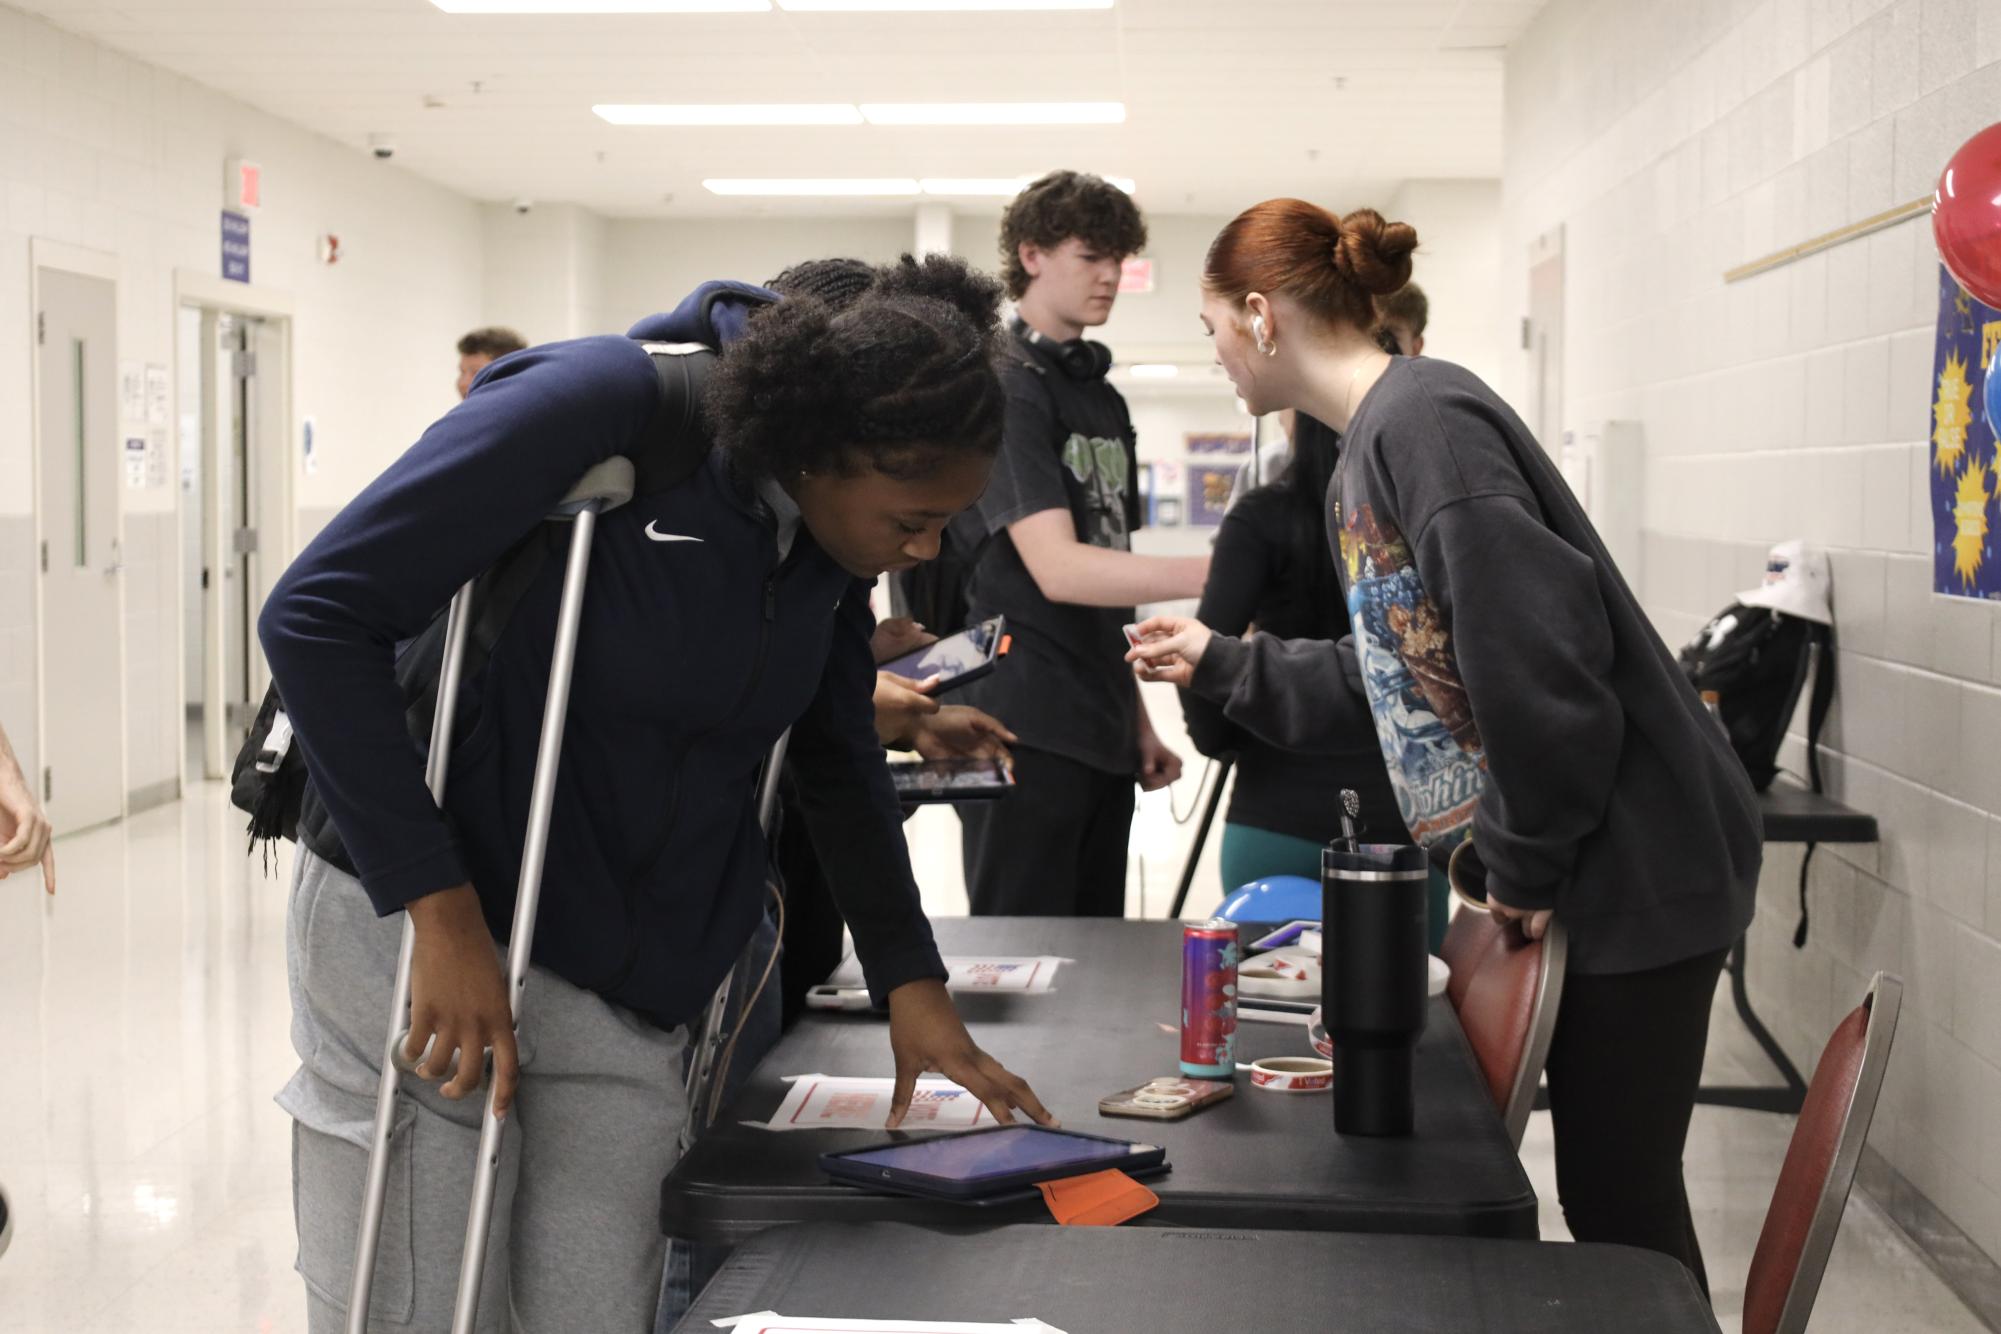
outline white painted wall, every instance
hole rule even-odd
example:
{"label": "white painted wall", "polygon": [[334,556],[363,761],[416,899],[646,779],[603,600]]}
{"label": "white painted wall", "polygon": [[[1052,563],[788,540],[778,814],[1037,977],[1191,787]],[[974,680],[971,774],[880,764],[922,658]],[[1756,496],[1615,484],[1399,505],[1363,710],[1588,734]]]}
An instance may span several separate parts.
{"label": "white painted wall", "polygon": [[[252,277],[259,287],[288,295],[295,307],[293,413],[318,419],[322,461],[316,476],[298,476],[295,499],[302,512],[324,514],[344,502],[453,401],[454,340],[481,315],[481,225],[474,203],[191,82],[0,7],[0,585],[31,587],[32,442],[30,415],[29,237],[43,237],[116,255],[119,262],[119,359],[173,366],[175,269],[217,276],[224,164],[230,156],[248,156],[265,166],[266,206],[253,222]],[[137,791],[179,775],[179,634],[131,634],[127,713],[132,722],[127,788]],[[160,487],[121,491],[129,539],[163,549],[128,551],[128,563],[170,569],[176,561],[177,433],[169,419],[166,478]],[[0,718],[17,739],[32,732],[32,625],[0,624]],[[345,256],[337,267],[320,266],[314,241],[324,231],[340,235]],[[128,624],[156,614],[150,589],[143,600],[128,595]],[[288,455],[297,467],[295,422]]]}
{"label": "white painted wall", "polygon": [[603,256],[599,277],[600,330],[620,333],[645,315],[672,308],[703,280],[732,279],[762,283],[796,261],[847,255],[877,263],[891,262],[914,246],[915,222],[907,218],[763,219],[688,222],[616,220],[605,223]]}
{"label": "white painted wall", "polygon": [[1425,291],[1430,305],[1425,354],[1460,364],[1492,384],[1500,374],[1503,351],[1498,316],[1500,293],[1501,184],[1496,180],[1423,180],[1404,183],[1381,210],[1387,217],[1416,227],[1420,247],[1413,260],[1413,280]]}
{"label": "white painted wall", "polygon": [[524,214],[511,203],[483,205],[480,210],[483,238],[482,324],[507,326],[518,331],[531,343],[561,340],[606,331],[602,319],[607,221],[584,207],[566,204],[538,204]]}
{"label": "white painted wall", "polygon": [[[1930,595],[1927,466],[1936,258],[1922,218],[1733,285],[1725,269],[1928,193],[1952,148],[2001,114],[2001,7],[1988,0],[1733,0],[1690,7],[1641,0],[1554,0],[1509,55],[1502,331],[1524,315],[1528,240],[1559,223],[1567,230],[1565,423],[1620,417],[1642,422],[1647,444],[1645,602],[1671,643],[1757,579],[1767,544],[1801,534],[1833,549],[1842,679],[1828,770],[1834,792],[1882,821],[1881,847],[1821,849],[1813,865],[1814,928],[1806,950],[1791,948],[1799,849],[1770,848],[1750,953],[1751,997],[1804,1070],[1877,968],[1901,972],[1907,984],[1903,1021],[1871,1143],[1993,1257],[2001,1257],[2001,1161],[1991,1131],[2001,1095],[2001,679],[1996,607]],[[1521,353],[1504,365],[1519,402]]]}

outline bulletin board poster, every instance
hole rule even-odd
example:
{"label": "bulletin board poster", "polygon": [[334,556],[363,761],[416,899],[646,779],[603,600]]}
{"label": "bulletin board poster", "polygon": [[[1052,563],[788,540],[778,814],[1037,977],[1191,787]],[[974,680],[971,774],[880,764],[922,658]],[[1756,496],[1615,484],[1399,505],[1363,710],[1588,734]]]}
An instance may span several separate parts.
{"label": "bulletin board poster", "polygon": [[1184,437],[1186,452],[1195,455],[1247,455],[1252,451],[1253,437],[1249,432],[1188,432]]}
{"label": "bulletin board poster", "polygon": [[1994,550],[1998,506],[1996,434],[1984,411],[1984,385],[1989,364],[2001,350],[2001,312],[1966,294],[1942,264],[1939,270],[1939,306],[1931,398],[1932,429],[1929,472],[1934,536],[1934,591],[1942,594],[2001,602],[2001,567]]}
{"label": "bulletin board poster", "polygon": [[1196,463],[1188,465],[1188,526],[1215,527],[1221,524],[1238,473],[1242,465],[1237,463],[1223,464]]}

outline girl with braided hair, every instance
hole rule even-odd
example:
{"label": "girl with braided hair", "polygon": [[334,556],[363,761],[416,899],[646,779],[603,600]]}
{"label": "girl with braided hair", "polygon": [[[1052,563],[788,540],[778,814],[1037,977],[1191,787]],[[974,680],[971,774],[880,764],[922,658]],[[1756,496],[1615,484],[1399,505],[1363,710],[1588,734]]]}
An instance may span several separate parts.
{"label": "girl with braided hair", "polygon": [[[935,554],[944,523],[981,493],[1000,440],[998,287],[953,260],[891,265],[845,306],[735,283],[707,283],[677,309],[615,335],[537,346],[487,367],[466,398],[327,526],[280,581],[260,620],[261,637],[312,777],[354,874],[301,840],[287,940],[300,1068],[279,1097],[294,1119],[295,1196],[312,1331],[342,1329],[388,999],[404,911],[414,926],[408,1056],[424,1058],[403,1089],[386,1212],[372,1315],[406,1331],[448,1328],[481,1116],[476,1098],[490,1049],[496,1109],[509,1118],[479,1328],[651,1330],[663,1271],[657,1195],[689,1116],[681,1079],[687,1030],[763,915],[767,854],[751,800],[758,766],[788,727],[804,813],[873,990],[888,1009],[898,1084],[889,1124],[901,1121],[917,1074],[935,1068],[979,1096],[997,1120],[1051,1119],[1026,1083],[976,1047],[956,1013],[911,870],[896,800],[873,725],[870,585]],[[588,467],[651,440],[664,395],[644,340],[719,348],[702,404],[712,448],[693,475],[603,515],[592,547],[529,991],[516,1034],[496,943],[509,928],[563,565],[545,561],[465,693],[472,719],[455,745],[444,809],[430,799],[393,673],[395,644],[416,634],[457,588],[529,534]]]}

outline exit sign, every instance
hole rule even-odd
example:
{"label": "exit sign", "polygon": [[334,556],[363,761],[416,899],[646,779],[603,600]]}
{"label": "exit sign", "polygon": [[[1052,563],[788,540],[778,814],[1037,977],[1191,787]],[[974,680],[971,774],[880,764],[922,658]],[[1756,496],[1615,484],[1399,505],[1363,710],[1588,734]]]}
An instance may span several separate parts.
{"label": "exit sign", "polygon": [[261,208],[261,165],[246,159],[230,159],[226,166],[225,208],[245,213],[254,213]]}
{"label": "exit sign", "polygon": [[1149,258],[1129,257],[1123,261],[1119,290],[1121,294],[1137,293],[1142,294],[1154,292],[1155,286],[1153,260]]}

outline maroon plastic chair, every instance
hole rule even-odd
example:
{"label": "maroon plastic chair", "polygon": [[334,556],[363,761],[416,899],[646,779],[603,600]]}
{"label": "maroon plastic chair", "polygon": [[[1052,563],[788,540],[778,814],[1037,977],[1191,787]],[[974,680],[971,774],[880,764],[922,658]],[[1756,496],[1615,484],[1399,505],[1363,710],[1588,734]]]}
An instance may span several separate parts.
{"label": "maroon plastic chair", "polygon": [[1461,1009],[1466,991],[1472,981],[1474,961],[1484,953],[1487,947],[1501,932],[1501,924],[1488,912],[1462,903],[1450,920],[1439,951],[1440,958],[1447,964],[1450,973],[1446,994],[1455,1011]]}
{"label": "maroon plastic chair", "polygon": [[1865,1000],[1841,1022],[1824,1049],[1808,1088],[1753,1258],[1746,1285],[1742,1328],[1745,1334],[1804,1334],[1853,1182],[1880,1092],[1899,1016],[1903,983],[1898,976],[1877,972]]}
{"label": "maroon plastic chair", "polygon": [[1477,951],[1467,958],[1468,979],[1458,1008],[1458,1017],[1515,1147],[1521,1144],[1553,1037],[1567,960],[1566,934],[1560,921],[1552,920],[1542,940],[1531,942],[1517,925],[1494,922],[1492,932],[1482,932]]}

